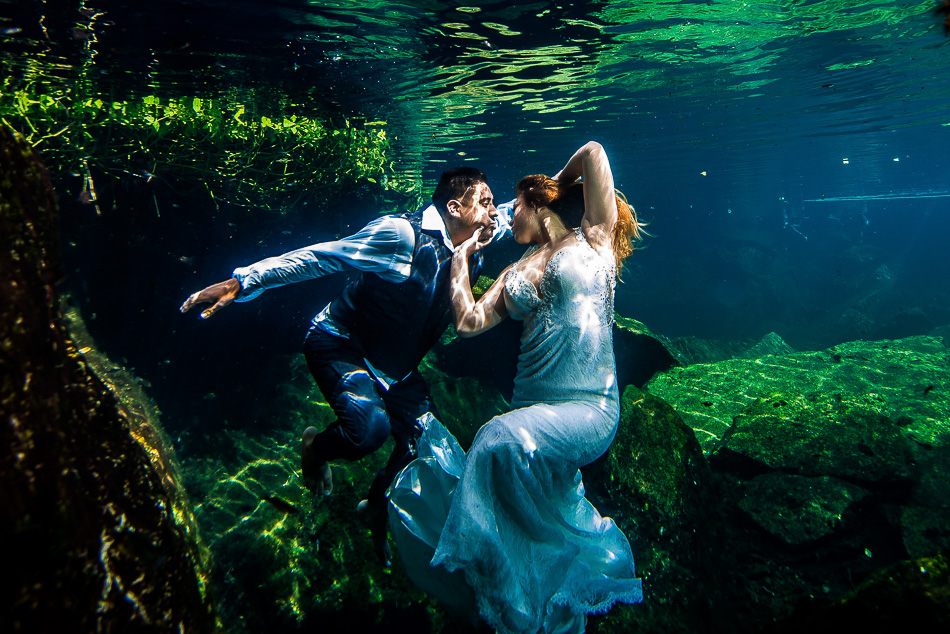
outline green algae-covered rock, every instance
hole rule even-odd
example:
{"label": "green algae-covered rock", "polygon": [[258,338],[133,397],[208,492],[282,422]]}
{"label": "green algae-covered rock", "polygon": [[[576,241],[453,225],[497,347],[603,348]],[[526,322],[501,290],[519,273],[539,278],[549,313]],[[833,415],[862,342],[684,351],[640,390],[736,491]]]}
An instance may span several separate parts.
{"label": "green algae-covered rock", "polygon": [[4,632],[211,632],[216,627],[194,528],[171,453],[149,407],[124,381],[98,374],[94,357],[83,358],[92,346],[78,347],[66,330],[54,282],[60,277],[56,249],[56,206],[46,173],[32,149],[15,133],[0,125],[0,421],[0,536],[7,548],[3,572],[4,590],[0,602],[0,629]]}
{"label": "green algae-covered rock", "polygon": [[623,393],[621,417],[617,435],[607,455],[610,497],[617,506],[616,519],[632,544],[638,574],[643,579],[644,603],[636,606],[620,606],[594,625],[591,631],[637,631],[643,632],[704,631],[708,626],[708,619],[716,610],[718,572],[713,562],[721,522],[706,460],[691,431],[669,405],[660,399],[629,385]]}
{"label": "green algae-covered rock", "polygon": [[776,333],[770,332],[759,341],[747,349],[741,352],[737,356],[743,358],[758,358],[770,355],[788,354],[794,352],[794,349],[790,346]]}
{"label": "green algae-covered rock", "polygon": [[819,352],[802,352],[751,359],[736,359],[672,369],[654,378],[646,389],[671,403],[695,432],[704,452],[710,453],[719,447],[735,418],[752,405],[759,414],[771,404],[780,418],[791,420],[795,412],[825,412],[822,416],[838,417],[853,412],[856,418],[874,427],[868,416],[885,416],[899,427],[914,460],[929,463],[938,457],[924,455],[931,449],[942,444],[947,436],[947,423],[950,417],[950,352],[939,338],[912,337],[896,341],[850,342]]}
{"label": "green algae-covered rock", "polygon": [[646,385],[645,389],[669,402],[682,417],[685,423],[692,428],[704,452],[708,454],[718,447],[723,437],[731,426],[733,418],[745,407],[755,402],[756,396],[749,395],[748,391],[755,388],[749,384],[745,371],[757,361],[731,359],[717,363],[692,365],[685,367],[677,367],[657,376]]}
{"label": "green algae-covered rock", "polygon": [[683,527],[692,524],[692,513],[704,506],[699,492],[709,484],[709,471],[697,442],[676,412],[665,401],[629,385],[623,393],[621,418],[617,434],[608,454],[608,462],[611,473],[612,487],[627,503],[634,504],[633,497],[641,498],[644,506],[653,505],[652,516],[662,525]]}
{"label": "green algae-covered rock", "polygon": [[676,366],[683,366],[700,363],[711,363],[734,358],[757,358],[770,355],[791,353],[795,351],[775,333],[769,333],[757,341],[736,341],[701,339],[694,337],[680,337],[672,338],[656,334],[640,321],[615,314],[614,343],[618,372],[618,380],[621,387],[632,383],[640,388],[657,374]]}
{"label": "green algae-covered rock", "polygon": [[907,444],[897,424],[886,416],[857,407],[848,407],[840,403],[810,403],[797,408],[782,399],[766,401],[757,401],[738,414],[714,456],[717,461],[745,459],[773,470],[807,476],[829,475],[858,481],[885,482],[907,480],[910,475]]}
{"label": "green algae-covered rock", "polygon": [[857,485],[832,477],[805,477],[780,473],[770,473],[755,477],[745,485],[743,496],[738,504],[741,509],[749,514],[754,521],[770,533],[790,544],[800,544],[809,542],[831,533],[841,522],[842,515],[852,503],[861,500],[868,492]]}
{"label": "green algae-covered rock", "polygon": [[215,429],[207,440],[205,453],[184,465],[188,485],[196,500],[195,514],[213,556],[212,587],[219,598],[221,618],[227,631],[236,634],[275,631],[379,631],[392,621],[404,622],[409,629],[427,630],[445,618],[442,611],[407,579],[396,555],[392,570],[385,570],[377,560],[368,531],[359,523],[355,510],[379,470],[383,468],[392,448],[391,440],[378,451],[357,462],[332,462],[333,492],[329,497],[315,496],[306,489],[300,475],[300,441],[306,426],[323,429],[336,418],[309,376],[302,356],[287,357],[287,375],[279,383],[273,409],[256,429],[241,430]]}
{"label": "green algae-covered rock", "polygon": [[[727,571],[723,592],[729,609],[747,616],[741,631],[757,631],[769,623],[785,623],[797,605],[836,603],[866,579],[877,578],[883,569],[947,548],[946,509],[950,507],[950,397],[950,353],[939,338],[915,337],[898,341],[852,342],[821,351],[782,354],[673,368],[653,379],[645,389],[669,402],[693,430],[708,457],[725,521],[718,566]],[[912,593],[879,598],[881,610],[896,612],[901,601],[930,601],[925,597],[911,598]],[[934,581],[925,592],[947,594],[946,586]]]}
{"label": "green algae-covered rock", "polygon": [[[706,339],[695,337],[668,337],[654,333],[640,321],[615,314],[616,324],[614,331],[615,347],[619,370],[625,365],[627,356],[632,360],[642,357],[637,363],[651,369],[653,373],[663,371],[675,365],[688,365],[700,363],[712,363],[734,358],[756,358],[771,354],[787,354],[795,351],[777,333],[771,332],[759,339],[741,341]],[[640,387],[652,376],[652,372],[642,381],[629,381]]]}

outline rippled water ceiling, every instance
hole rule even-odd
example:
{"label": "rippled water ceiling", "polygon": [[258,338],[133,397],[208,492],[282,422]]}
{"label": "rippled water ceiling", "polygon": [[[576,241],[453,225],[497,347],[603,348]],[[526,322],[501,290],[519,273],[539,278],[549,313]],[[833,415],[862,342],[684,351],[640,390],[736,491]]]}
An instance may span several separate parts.
{"label": "rippled water ceiling", "polygon": [[479,139],[516,138],[568,128],[587,136],[616,134],[619,125],[627,139],[659,149],[675,145],[713,147],[801,138],[802,130],[795,118],[809,114],[809,136],[834,135],[950,122],[945,106],[950,100],[947,41],[933,0],[821,0],[672,2],[620,0],[593,2],[474,2],[465,7],[446,2],[390,2],[370,1],[243,3],[157,1],[141,7],[86,0],[72,16],[45,16],[43,4],[15,9],[21,14],[6,21],[1,49],[12,78],[51,82],[81,73],[101,92],[258,93],[263,106],[288,110],[326,109],[359,121],[387,121],[405,159],[420,158]]}

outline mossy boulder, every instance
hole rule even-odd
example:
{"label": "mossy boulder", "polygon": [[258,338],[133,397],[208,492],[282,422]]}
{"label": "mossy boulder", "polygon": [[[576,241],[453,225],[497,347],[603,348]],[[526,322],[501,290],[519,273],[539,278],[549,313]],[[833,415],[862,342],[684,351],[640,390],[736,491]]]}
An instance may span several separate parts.
{"label": "mossy boulder", "polygon": [[806,477],[781,473],[767,473],[751,479],[744,488],[744,493],[738,504],[756,523],[778,538],[790,544],[802,544],[814,541],[831,533],[841,521],[842,516],[852,503],[860,500],[867,495],[868,491],[852,483],[828,476]]}
{"label": "mossy boulder", "polygon": [[783,398],[774,398],[767,401],[757,401],[744,409],[736,416],[713,457],[716,462],[731,461],[733,469],[758,468],[805,476],[833,476],[861,482],[897,482],[909,480],[911,473],[909,449],[898,424],[883,414],[856,406],[851,407],[837,402],[823,403],[817,398],[811,403],[790,404]]}
{"label": "mossy boulder", "polygon": [[719,575],[714,563],[717,542],[721,535],[721,516],[714,502],[716,498],[710,471],[697,440],[675,411],[663,400],[629,385],[623,393],[621,417],[617,435],[607,454],[606,468],[610,506],[616,509],[616,519],[632,544],[638,574],[643,580],[644,604],[632,606],[619,606],[603,619],[593,621],[591,631],[629,631],[635,628],[639,632],[706,631],[716,609]]}
{"label": "mossy boulder", "polygon": [[56,247],[56,205],[45,169],[23,138],[0,125],[0,419],[0,534],[9,551],[4,566],[0,629],[5,632],[179,632],[184,625],[192,632],[212,632],[216,626],[195,529],[173,458],[154,417],[156,410],[125,382],[100,376],[84,356],[92,347],[79,347],[67,333],[55,284],[60,277]]}
{"label": "mossy boulder", "polygon": [[[755,631],[790,618],[797,606],[842,600],[859,584],[916,557],[930,556],[948,547],[947,510],[950,506],[950,407],[950,353],[939,338],[917,337],[895,341],[851,342],[818,352],[799,352],[671,368],[648,383],[646,391],[669,402],[693,430],[707,457],[725,520],[721,552],[717,554],[717,567],[727,571],[723,590],[725,603],[748,617],[740,631]],[[926,592],[947,592],[939,583]]]}
{"label": "mossy boulder", "polygon": [[749,359],[730,359],[715,363],[678,367],[657,376],[647,386],[647,390],[671,403],[695,431],[705,453],[709,454],[720,447],[726,434],[740,414],[747,418],[764,416],[770,406],[778,419],[791,420],[800,412],[806,418],[817,414],[829,420],[851,415],[865,426],[878,427],[869,417],[884,416],[898,427],[913,460],[930,462],[927,453],[945,444],[950,416],[950,352],[939,338],[921,336],[896,341],[850,342],[821,351],[792,353]]}

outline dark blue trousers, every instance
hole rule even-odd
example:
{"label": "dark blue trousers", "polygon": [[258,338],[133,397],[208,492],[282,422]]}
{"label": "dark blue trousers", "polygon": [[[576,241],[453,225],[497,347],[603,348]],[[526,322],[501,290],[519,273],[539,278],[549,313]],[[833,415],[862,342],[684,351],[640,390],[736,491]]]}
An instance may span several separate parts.
{"label": "dark blue trousers", "polygon": [[395,439],[395,446],[385,468],[378,473],[370,489],[368,500],[373,507],[385,512],[386,500],[385,493],[395,477],[412,459],[412,445],[420,433],[415,420],[428,411],[435,411],[422,376],[415,370],[405,379],[395,383],[387,390],[375,379],[366,365],[363,355],[350,340],[333,335],[313,326],[308,333],[303,349],[308,366],[321,392],[338,418],[314,439],[313,448],[316,456],[321,460],[345,459],[353,462],[379,449],[390,435]]}

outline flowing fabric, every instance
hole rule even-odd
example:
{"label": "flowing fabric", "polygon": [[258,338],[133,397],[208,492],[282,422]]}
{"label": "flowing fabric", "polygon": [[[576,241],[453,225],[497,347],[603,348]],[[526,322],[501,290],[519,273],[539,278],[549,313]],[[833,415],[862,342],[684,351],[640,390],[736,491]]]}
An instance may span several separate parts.
{"label": "flowing fabric", "polygon": [[512,411],[493,419],[480,429],[467,456],[434,416],[423,417],[417,457],[396,479],[390,493],[390,523],[402,561],[414,582],[458,613],[481,617],[499,632],[584,632],[587,614],[604,612],[617,602],[636,603],[643,599],[628,540],[610,518],[603,518],[586,498],[579,468],[605,453],[616,432],[619,410],[612,342],[614,270],[612,253],[595,252],[578,229],[575,243],[556,252],[547,263],[538,292],[514,267],[505,279],[509,314],[525,321]]}

